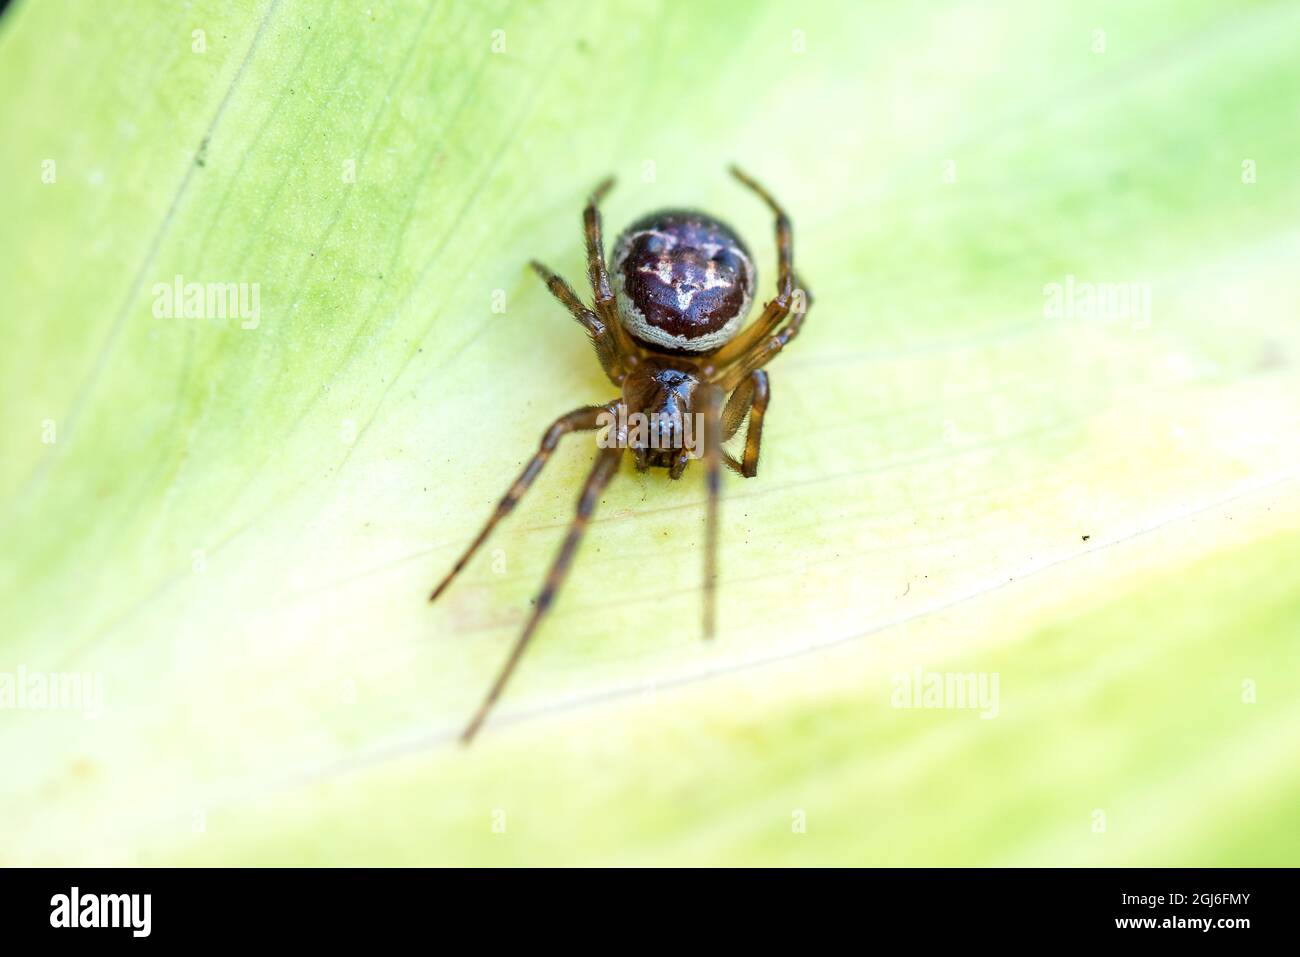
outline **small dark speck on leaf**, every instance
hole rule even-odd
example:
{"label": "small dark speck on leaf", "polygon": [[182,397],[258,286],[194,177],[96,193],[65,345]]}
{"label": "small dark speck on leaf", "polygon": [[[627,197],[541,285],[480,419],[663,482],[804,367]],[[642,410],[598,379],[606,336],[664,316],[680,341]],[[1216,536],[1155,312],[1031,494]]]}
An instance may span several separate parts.
{"label": "small dark speck on leaf", "polygon": [[1270,340],[1263,343],[1260,348],[1255,365],[1256,370],[1269,371],[1284,368],[1288,363],[1287,357],[1281,345],[1276,341]]}
{"label": "small dark speck on leaf", "polygon": [[1086,541],[1090,540],[1090,534],[1086,534],[1082,536],[1082,541]]}

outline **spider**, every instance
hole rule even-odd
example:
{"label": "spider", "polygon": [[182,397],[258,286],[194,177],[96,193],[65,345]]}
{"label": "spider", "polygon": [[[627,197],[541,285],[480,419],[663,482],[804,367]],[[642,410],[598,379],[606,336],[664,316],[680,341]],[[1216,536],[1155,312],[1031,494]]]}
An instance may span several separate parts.
{"label": "spider", "polygon": [[[800,331],[812,297],[797,287],[793,266],[791,221],[772,195],[734,165],[729,172],[765,202],[774,215],[778,258],[776,295],[753,323],[742,329],[756,286],[756,273],[747,247],[730,226],[699,211],[667,208],[634,221],[616,240],[608,270],[605,262],[599,204],[614,184],[612,177],[600,183],[590,197],[583,214],[589,279],[594,293],[594,309],[582,302],[565,280],[535,260],[530,265],[587,333],[603,371],[622,394],[607,404],[581,407],[556,419],[487,522],[428,598],[435,601],[527,491],[565,435],[580,431],[603,431],[596,459],[579,496],[575,515],[523,629],[489,691],[460,737],[465,745],[474,738],[502,692],[563,583],[598,500],[616,472],[624,450],[630,448],[638,471],[665,467],[670,478],[678,480],[702,444],[707,481],[703,590],[703,632],[709,638],[714,630],[719,502],[723,464],[746,478],[756,477],[764,417],[772,395],[765,367]],[[721,447],[749,418],[742,457],[738,460]],[[698,442],[689,443],[691,419],[703,423]],[[626,424],[634,418],[639,422],[635,431]]]}

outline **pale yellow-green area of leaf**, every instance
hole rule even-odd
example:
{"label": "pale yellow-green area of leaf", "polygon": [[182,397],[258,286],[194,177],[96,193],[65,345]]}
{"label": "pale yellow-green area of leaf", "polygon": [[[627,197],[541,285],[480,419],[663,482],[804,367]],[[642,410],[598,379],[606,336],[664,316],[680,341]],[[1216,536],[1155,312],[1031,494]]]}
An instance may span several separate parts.
{"label": "pale yellow-green area of leaf", "polygon": [[[0,863],[603,863],[1296,864],[1300,727],[1300,233],[1298,8],[1288,3],[933,4],[208,2],[180,5],[19,1],[0,21],[0,289],[0,537],[0,681],[23,670],[102,674],[102,714],[0,708]],[[700,205],[734,222],[755,249],[765,290],[773,283],[771,217],[723,171],[734,160],[765,181],[793,213],[799,271],[818,298],[803,334],[774,364],[760,476],[725,482],[719,640],[699,641],[703,485],[696,468],[679,484],[624,468],[606,495],[564,592],[480,741],[467,752],[452,743],[512,642],[568,520],[592,447],[572,438],[515,514],[437,607],[423,599],[487,514],[552,417],[611,394],[581,333],[525,267],[534,255],[582,285],[580,204],[596,180],[618,174],[605,214],[609,230],[658,205]],[[257,320],[157,317],[157,285],[183,280],[258,284]],[[905,708],[899,688],[918,672],[997,676],[986,708]],[[1103,315],[1054,314],[1051,285],[1134,282],[1145,294]]]}

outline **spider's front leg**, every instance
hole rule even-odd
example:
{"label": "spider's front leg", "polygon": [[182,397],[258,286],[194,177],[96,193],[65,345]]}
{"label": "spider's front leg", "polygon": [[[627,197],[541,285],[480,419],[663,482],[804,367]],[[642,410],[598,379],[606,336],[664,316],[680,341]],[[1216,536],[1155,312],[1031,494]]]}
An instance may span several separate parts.
{"label": "spider's front leg", "polygon": [[723,391],[714,384],[704,386],[704,433],[707,494],[704,580],[703,631],[705,639],[712,639],[715,630],[718,532],[721,489],[721,472],[723,456]]}
{"label": "spider's front leg", "polygon": [[755,370],[731,395],[723,414],[723,437],[724,441],[735,435],[748,412],[749,419],[742,459],[738,461],[728,453],[724,453],[725,465],[746,478],[756,477],[761,444],[763,420],[771,396],[768,376],[765,371]]}
{"label": "spider's front leg", "polygon": [[617,470],[623,449],[619,446],[601,449],[580,495],[575,515],[563,544],[551,567],[541,591],[538,595],[529,619],[487,695],[460,737],[463,744],[470,743],[504,689],[542,618],[547,614],[566,576],[590,518],[601,495]]}
{"label": "spider's front leg", "polygon": [[513,510],[547,462],[562,437],[574,431],[592,431],[599,428],[602,415],[613,412],[617,407],[617,402],[602,406],[590,406],[577,409],[558,418],[545,433],[537,451],[499,502],[495,511],[452,568],[430,594],[429,601],[433,602],[439,597],[487,539],[498,522]]}

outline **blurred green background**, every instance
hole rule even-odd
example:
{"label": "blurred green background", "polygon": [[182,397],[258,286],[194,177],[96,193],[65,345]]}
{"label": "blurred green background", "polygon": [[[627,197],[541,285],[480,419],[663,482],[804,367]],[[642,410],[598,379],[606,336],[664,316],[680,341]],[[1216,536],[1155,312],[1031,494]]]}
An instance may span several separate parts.
{"label": "blurred green background", "polygon": [[[21,669],[102,675],[102,715],[13,707],[0,710],[0,864],[685,863],[1294,865],[1300,862],[1300,291],[1299,5],[1288,2],[935,3],[117,2],[21,0],[0,19],[0,676]],[[610,395],[584,337],[525,267],[534,255],[581,283],[580,205],[596,180],[616,173],[606,231],[658,205],[699,205],[733,222],[756,250],[765,292],[774,279],[770,216],[723,171],[734,160],[762,179],[793,213],[798,268],[818,298],[800,339],[770,367],[774,391],[758,479],[725,481],[719,640],[698,640],[702,480],[622,472],[607,494],[566,589],[486,731],[468,752],[453,743],[516,633],[569,517],[591,450],[574,439],[442,604],[423,601],[557,413]],[[186,281],[258,284],[258,320],[156,316],[156,284]],[[895,707],[897,679],[915,673],[998,676],[997,711]],[[1051,289],[1132,282],[1143,308],[1055,311]]]}

